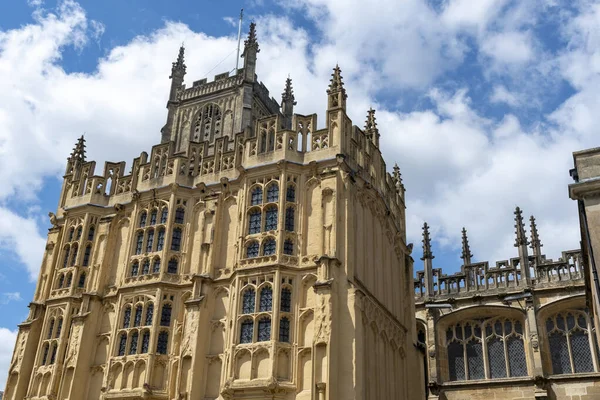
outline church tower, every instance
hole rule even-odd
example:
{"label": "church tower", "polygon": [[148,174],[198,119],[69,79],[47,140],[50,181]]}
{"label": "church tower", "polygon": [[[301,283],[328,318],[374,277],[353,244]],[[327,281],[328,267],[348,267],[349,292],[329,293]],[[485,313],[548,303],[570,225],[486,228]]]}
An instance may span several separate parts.
{"label": "church tower", "polygon": [[404,188],[397,165],[389,175],[379,147],[379,132],[370,109],[365,130],[353,125],[346,113],[347,96],[339,66],[335,67],[328,90],[325,128],[317,126],[317,115],[294,115],[295,98],[289,77],[279,105],[256,74],[259,49],[256,26],[252,24],[243,50],[244,68],[187,85],[183,46],[172,68],[166,120],[159,143],[143,153],[127,169],[124,162],[108,162],[96,173],[94,161],[85,160],[85,140],[81,137],[68,161],[57,212],[49,214],[52,223],[29,316],[20,326],[4,399],[104,399],[212,399],[282,399],[289,400],[386,399],[405,400],[423,398],[423,367],[417,354],[412,250],[406,243]]}

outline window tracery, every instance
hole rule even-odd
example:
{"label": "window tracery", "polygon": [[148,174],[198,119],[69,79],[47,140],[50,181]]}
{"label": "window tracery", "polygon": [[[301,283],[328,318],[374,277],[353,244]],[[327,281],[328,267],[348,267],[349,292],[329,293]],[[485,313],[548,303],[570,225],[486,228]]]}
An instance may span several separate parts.
{"label": "window tracery", "polygon": [[271,183],[267,188],[267,202],[277,202],[279,197],[279,187],[277,183]]}
{"label": "window tracery", "polygon": [[134,322],[133,326],[136,327],[140,326],[141,324],[142,315],[143,309],[142,305],[138,304],[135,309],[135,313]]}
{"label": "window tracery", "polygon": [[279,334],[279,341],[282,342],[289,343],[290,341],[290,322],[288,318],[286,317],[282,317],[280,321]]}
{"label": "window tracery", "polygon": [[197,116],[194,128],[194,134],[193,139],[195,142],[199,142],[207,140],[211,141],[215,138],[220,136],[221,132],[222,114],[220,108],[215,104],[211,103],[204,106]]}
{"label": "window tracery", "polygon": [[265,231],[270,231],[275,230],[277,229],[278,219],[278,211],[277,206],[271,205],[265,209]]}
{"label": "window tracery", "polygon": [[121,333],[120,338],[119,346],[118,351],[118,355],[120,356],[124,356],[125,354],[127,341],[127,337],[126,333]]}
{"label": "window tracery", "polygon": [[160,222],[161,224],[165,224],[167,223],[168,213],[168,209],[167,207],[163,207],[161,213],[161,218]]}
{"label": "window tracery", "polygon": [[146,248],[146,252],[152,252],[153,248],[154,236],[154,231],[153,229],[149,229],[147,232]]}
{"label": "window tracery", "polygon": [[153,263],[153,269],[152,271],[155,275],[156,274],[160,272],[160,268],[161,262],[159,257],[155,257]]}
{"label": "window tracery", "polygon": [[159,354],[167,354],[168,344],[168,339],[169,333],[166,331],[161,331],[158,336],[157,345],[157,351],[155,351]]}
{"label": "window tracery", "polygon": [[157,215],[158,211],[157,209],[153,209],[150,216],[150,225],[152,226],[156,224],[157,222]]}
{"label": "window tracery", "polygon": [[260,205],[263,203],[263,194],[262,187],[258,186],[256,186],[256,187],[252,189],[251,196],[251,206]]}
{"label": "window tracery", "polygon": [[157,243],[157,251],[162,251],[164,247],[165,235],[165,230],[161,228],[158,232]]}
{"label": "window tracery", "polygon": [[82,266],[86,267],[89,266],[89,262],[91,254],[91,246],[92,245],[88,244],[85,249],[84,256],[82,264]]}
{"label": "window tracery", "polygon": [[260,295],[259,311],[262,312],[267,312],[272,310],[272,289],[270,286],[266,286],[261,290]]}
{"label": "window tracery", "polygon": [[160,325],[165,327],[169,327],[170,325],[171,319],[172,307],[169,303],[165,303],[162,308],[161,315]]}
{"label": "window tracery", "polygon": [[261,319],[259,319],[258,326],[258,340],[259,342],[264,341],[269,341],[271,338],[271,319],[268,317],[261,317]]}
{"label": "window tracery", "polygon": [[144,331],[142,338],[142,342],[141,351],[142,354],[148,353],[149,348],[150,336],[150,332],[148,331]]}
{"label": "window tracery", "polygon": [[286,194],[286,201],[289,202],[295,202],[295,186],[291,184],[288,184]]}
{"label": "window tracery", "polygon": [[168,263],[167,269],[167,273],[172,274],[176,274],[178,270],[178,262],[177,258],[171,258]]}
{"label": "window tracery", "polygon": [[131,339],[130,343],[129,354],[132,355],[137,353],[138,337],[138,333],[139,332],[135,331],[131,334]]}
{"label": "window tracery", "polygon": [[252,241],[248,244],[247,248],[246,255],[247,258],[251,258],[258,257],[259,253],[259,243],[256,241]]}
{"label": "window tracery", "polygon": [[286,209],[285,222],[285,230],[289,232],[294,232],[295,212],[294,208],[292,207],[287,207]]}
{"label": "window tracery", "polygon": [[176,251],[180,251],[181,244],[182,232],[181,228],[174,228],[173,231],[171,246],[171,250]]}
{"label": "window tracery", "polygon": [[276,242],[274,238],[268,238],[264,241],[263,248],[263,255],[267,256],[275,254],[276,248]]}

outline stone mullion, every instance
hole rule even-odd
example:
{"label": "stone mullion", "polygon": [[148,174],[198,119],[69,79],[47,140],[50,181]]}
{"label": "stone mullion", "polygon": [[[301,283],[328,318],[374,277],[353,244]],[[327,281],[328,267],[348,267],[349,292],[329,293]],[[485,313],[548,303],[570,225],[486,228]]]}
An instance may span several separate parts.
{"label": "stone mullion", "polygon": [[[482,329],[481,343],[482,349],[482,355],[484,367],[484,375],[485,379],[490,379],[491,377],[491,370],[489,357],[487,349],[488,343],[488,339],[485,334],[485,330],[483,324],[481,325]],[[475,326],[473,326],[473,331],[475,328]],[[495,335],[492,335],[492,340],[494,336]]]}
{"label": "stone mullion", "polygon": [[[233,301],[231,301],[228,315],[232,323],[232,327],[229,332],[229,337],[226,336],[226,340],[229,339],[225,343],[225,348],[229,349],[230,355],[228,358],[229,364],[223,363],[222,370],[226,372],[223,376],[224,377],[223,381],[226,381],[230,378],[234,378],[235,355],[236,345],[239,334],[239,307],[241,296],[240,288],[241,290],[240,278],[238,275],[234,280],[230,288],[229,299],[233,298]],[[226,330],[228,325],[231,325],[226,323]]]}

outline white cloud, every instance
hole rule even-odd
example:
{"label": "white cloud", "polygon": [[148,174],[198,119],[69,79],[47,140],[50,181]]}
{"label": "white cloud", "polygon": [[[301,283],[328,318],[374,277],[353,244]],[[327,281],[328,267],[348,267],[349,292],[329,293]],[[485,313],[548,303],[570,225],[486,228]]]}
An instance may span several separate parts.
{"label": "white cloud", "polygon": [[31,217],[23,218],[12,211],[4,207],[0,207],[0,254],[3,252],[12,252],[16,254],[18,258],[26,267],[31,281],[37,279],[40,265],[45,247],[45,239],[41,237],[38,229],[36,220]]}
{"label": "white cloud", "polygon": [[19,301],[23,300],[21,296],[20,292],[6,292],[1,294],[0,303],[5,305],[13,301]]}
{"label": "white cloud", "polygon": [[8,370],[12,356],[13,351],[17,336],[17,331],[12,331],[8,329],[4,328],[0,328],[0,388],[4,386],[6,382],[8,375]]}
{"label": "white cloud", "polygon": [[503,64],[523,64],[529,62],[535,54],[531,37],[529,33],[525,32],[503,32],[490,35],[484,39],[481,45],[481,51],[486,55],[492,58],[496,63]]}
{"label": "white cloud", "polygon": [[492,95],[490,97],[490,101],[493,103],[504,103],[510,106],[514,107],[518,106],[521,102],[518,97],[518,96],[511,92],[503,85],[495,85],[493,89]]}

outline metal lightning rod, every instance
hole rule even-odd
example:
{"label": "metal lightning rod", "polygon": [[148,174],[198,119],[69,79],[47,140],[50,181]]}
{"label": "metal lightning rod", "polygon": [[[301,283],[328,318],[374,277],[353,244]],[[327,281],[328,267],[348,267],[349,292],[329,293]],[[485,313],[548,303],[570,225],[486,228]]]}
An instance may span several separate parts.
{"label": "metal lightning rod", "polygon": [[235,73],[237,74],[238,69],[239,65],[240,50],[241,38],[241,33],[243,14],[243,7],[240,12],[239,24],[238,31],[238,42],[237,47],[236,66]]}

